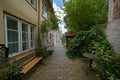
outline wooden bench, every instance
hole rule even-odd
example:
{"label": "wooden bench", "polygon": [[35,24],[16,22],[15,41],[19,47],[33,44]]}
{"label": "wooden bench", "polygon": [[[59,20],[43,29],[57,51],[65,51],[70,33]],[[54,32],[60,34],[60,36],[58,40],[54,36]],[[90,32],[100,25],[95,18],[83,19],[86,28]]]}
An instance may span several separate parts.
{"label": "wooden bench", "polygon": [[[15,63],[14,64],[20,67],[22,67],[21,73],[24,74],[25,74],[32,68],[40,61],[44,58],[42,57],[37,57],[35,53],[35,50],[32,50],[30,51],[17,56],[9,58],[11,62]],[[8,60],[8,50],[7,46],[6,48],[4,44],[0,44],[0,63],[3,64],[4,64],[2,67],[4,67],[0,69],[2,70],[0,70],[2,74],[4,71],[5,74],[5,71],[3,69],[3,68],[7,69],[9,69],[9,67],[7,67],[11,64],[7,64],[10,63]],[[7,63],[3,63],[5,62],[7,61],[9,62]],[[6,65],[7,66],[3,66],[5,65]],[[8,73],[10,72],[6,72],[7,73]]]}
{"label": "wooden bench", "polygon": [[43,57],[35,57],[35,58],[24,66],[23,65],[22,73],[26,74],[33,66],[34,68],[34,64],[35,65],[41,60],[42,60]]}
{"label": "wooden bench", "polygon": [[20,66],[22,67],[22,69],[21,73],[24,74],[25,74],[32,68],[40,61],[44,58],[42,57],[37,57],[35,54],[34,50],[30,51],[21,55],[20,55],[12,59],[14,60],[15,58],[15,63]]}

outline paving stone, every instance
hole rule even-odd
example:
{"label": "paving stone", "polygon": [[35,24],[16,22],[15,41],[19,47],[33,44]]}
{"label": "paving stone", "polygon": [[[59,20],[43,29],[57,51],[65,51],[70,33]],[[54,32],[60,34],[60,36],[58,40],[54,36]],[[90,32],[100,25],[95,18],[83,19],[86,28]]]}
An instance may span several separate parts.
{"label": "paving stone", "polygon": [[66,50],[64,46],[60,43],[59,43],[55,45],[54,49],[54,53],[50,56],[49,56],[43,60],[43,62],[44,64],[37,67],[36,71],[33,72],[29,75],[31,76],[26,77],[28,78],[24,80],[95,80],[95,76],[94,72],[93,75],[88,75],[87,77],[86,73],[87,67],[86,67],[89,62],[88,60],[84,60],[84,58],[72,60],[67,57],[66,54]]}

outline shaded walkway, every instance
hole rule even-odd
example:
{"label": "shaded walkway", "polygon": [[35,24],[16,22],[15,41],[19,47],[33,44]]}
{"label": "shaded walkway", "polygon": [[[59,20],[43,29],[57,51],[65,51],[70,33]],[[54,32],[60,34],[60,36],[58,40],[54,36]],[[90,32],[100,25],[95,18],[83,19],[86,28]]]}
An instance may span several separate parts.
{"label": "shaded walkway", "polygon": [[53,54],[52,55],[47,57],[47,58],[43,60],[43,64],[42,64],[38,67],[37,68],[31,75],[28,75],[29,79],[28,77],[28,80],[95,80],[93,76],[95,75],[91,74],[87,76],[86,73],[86,68],[83,66],[87,65],[86,62],[89,62],[83,59],[78,59],[72,60],[67,57],[65,51],[66,53],[66,50],[61,43],[57,43],[59,44],[56,44],[54,50],[55,50]]}

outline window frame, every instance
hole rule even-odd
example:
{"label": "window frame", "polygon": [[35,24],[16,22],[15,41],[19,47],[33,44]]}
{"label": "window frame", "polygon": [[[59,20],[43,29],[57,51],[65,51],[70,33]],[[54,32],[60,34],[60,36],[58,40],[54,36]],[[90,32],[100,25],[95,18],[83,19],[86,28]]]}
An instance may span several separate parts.
{"label": "window frame", "polygon": [[37,10],[37,0],[32,0],[35,2],[33,3],[32,4],[31,0],[26,0],[31,7],[36,10]]}
{"label": "window frame", "polygon": [[[30,34],[29,36],[33,35],[33,40],[31,39],[32,37],[30,37],[30,49],[34,49],[35,47],[36,36],[35,35],[35,29],[33,25],[29,25],[30,27],[29,26],[30,30],[29,28]],[[33,28],[33,33],[31,33],[31,28]],[[32,43],[33,46],[31,46],[31,42],[33,41],[33,45]]]}
{"label": "window frame", "polygon": [[47,8],[45,4],[44,0],[42,0],[42,17],[43,17],[47,20],[48,19],[48,15]]}
{"label": "window frame", "polygon": [[19,48],[19,44],[20,46],[19,41],[20,38],[19,33],[19,25],[18,21],[20,21],[18,19],[6,14],[5,13],[4,19],[5,19],[4,23],[5,21],[5,33],[4,31],[5,35],[5,44],[7,48],[9,43],[8,40],[8,34],[7,21],[8,17],[12,19],[17,21],[18,25],[17,24],[18,30],[18,52],[7,55],[10,57],[17,55],[18,55],[19,51],[20,53]]}
{"label": "window frame", "polygon": [[[35,37],[36,39],[35,34],[35,26],[29,23],[19,19],[20,18],[17,18],[7,14],[4,14],[4,28],[5,40],[5,44],[7,48],[8,46],[8,27],[7,29],[8,25],[7,27],[7,21],[8,17],[12,19],[17,21],[18,25],[17,23],[18,31],[18,52],[16,53],[12,53],[7,55],[10,57],[12,57],[26,52],[32,49],[35,49]],[[22,38],[22,23],[23,23],[27,24],[28,30],[27,28],[28,34],[27,38],[28,37],[27,43],[28,41],[28,46],[27,50],[23,51],[23,47]],[[30,38],[31,40],[31,35],[29,34],[31,34],[30,30],[31,26],[34,30],[34,35],[33,35],[34,37],[33,41],[34,39],[34,43],[32,44],[34,44],[32,48],[31,46],[31,42]]]}
{"label": "window frame", "polygon": [[[30,51],[29,50],[29,25],[28,27],[29,24],[23,21],[21,21],[21,49],[22,47],[21,52],[25,53],[24,52]],[[23,50],[23,42],[27,42],[28,44],[28,48],[25,50]],[[22,26],[23,28],[22,24],[26,24],[27,26],[27,32],[23,31],[22,30]],[[23,41],[23,32],[26,33],[27,33],[27,41]]]}

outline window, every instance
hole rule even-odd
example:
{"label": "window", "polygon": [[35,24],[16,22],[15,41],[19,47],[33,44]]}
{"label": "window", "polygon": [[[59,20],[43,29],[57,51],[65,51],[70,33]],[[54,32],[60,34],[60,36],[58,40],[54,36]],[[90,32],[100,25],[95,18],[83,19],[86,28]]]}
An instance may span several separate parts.
{"label": "window", "polygon": [[27,51],[31,49],[35,48],[35,29],[33,25],[27,23],[13,17],[8,15],[5,15],[5,41],[6,45],[9,49],[9,57],[11,57]]}
{"label": "window", "polygon": [[36,8],[37,4],[36,6],[37,0],[27,0],[30,4],[32,7],[36,9]]}
{"label": "window", "polygon": [[44,1],[42,1],[42,15],[46,20],[48,17],[48,16],[45,4],[44,5]]}
{"label": "window", "polygon": [[19,39],[18,32],[18,21],[10,17],[7,17],[7,43],[9,48],[9,52],[10,54],[15,53],[17,53],[19,49],[18,46],[19,48],[19,44],[18,37]]}
{"label": "window", "polygon": [[29,46],[28,48],[28,42],[29,44],[28,39],[28,25],[26,23],[22,23],[22,51],[24,51],[28,50]]}
{"label": "window", "polygon": [[30,48],[34,48],[35,44],[34,45],[35,41],[34,43],[35,39],[35,33],[34,35],[35,31],[34,33],[34,27],[32,25],[30,28],[30,37],[31,35],[30,40],[30,44],[31,42]]}

